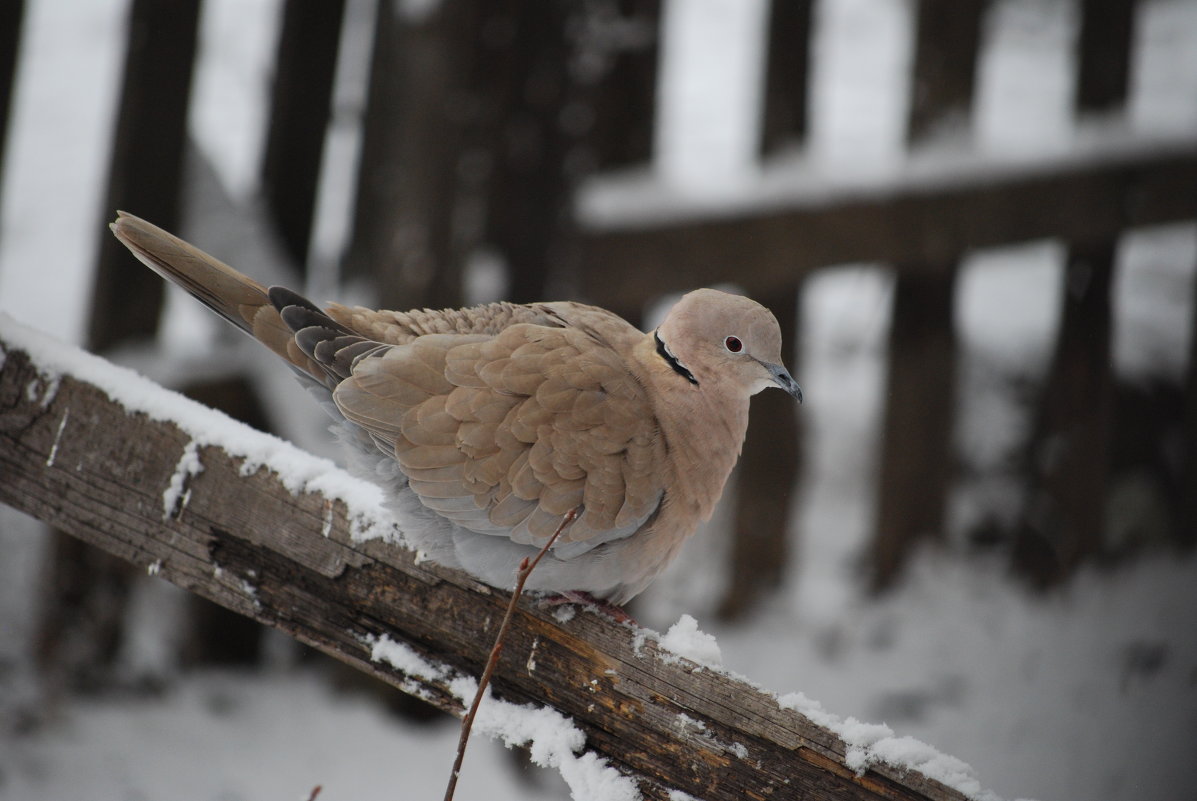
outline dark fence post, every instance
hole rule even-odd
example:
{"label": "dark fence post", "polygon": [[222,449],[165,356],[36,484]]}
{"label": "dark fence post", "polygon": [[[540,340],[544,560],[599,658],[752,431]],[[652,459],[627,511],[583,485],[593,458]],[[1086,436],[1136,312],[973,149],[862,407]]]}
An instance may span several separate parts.
{"label": "dark fence post", "polygon": [[[1014,568],[1038,586],[1048,586],[1066,579],[1083,560],[1100,551],[1105,523],[1105,494],[1109,475],[1114,404],[1114,389],[1111,364],[1111,292],[1118,239],[1070,245],[1064,276],[1063,306],[1057,345],[1037,413],[1029,465],[1031,485],[1021,523],[1015,535]],[[1076,99],[1078,114],[1119,109],[1127,98],[1135,0],[1082,0]]]}
{"label": "dark fence post", "polygon": [[330,117],[339,43],[345,0],[325,0],[313,3],[300,0],[286,0],[278,42],[270,113],[261,172],[266,207],[285,250],[300,271],[306,265],[326,133]]}
{"label": "dark fence post", "polygon": [[1188,361],[1184,387],[1183,454],[1181,504],[1178,533],[1180,545],[1188,549],[1197,546],[1197,494],[1192,488],[1197,487],[1197,282],[1195,282],[1192,300]]}
{"label": "dark fence post", "polygon": [[508,298],[517,302],[541,301],[550,272],[559,262],[570,224],[569,203],[572,181],[566,170],[566,150],[579,138],[562,129],[568,104],[577,99],[570,63],[574,51],[568,37],[568,21],[581,18],[566,4],[541,0],[516,4],[510,13],[511,32],[503,53],[493,53],[508,69],[497,87],[501,111],[491,131],[492,172],[487,199],[485,238],[504,256],[509,276]]}
{"label": "dark fence post", "polygon": [[365,117],[352,233],[345,263],[347,274],[372,277],[381,307],[404,309],[421,306],[459,306],[462,300],[460,248],[454,230],[463,130],[478,112],[467,83],[475,57],[476,23],[480,12],[477,0],[432,4],[428,9],[406,10],[391,2],[378,3],[367,107]]}
{"label": "dark fence post", "polygon": [[0,179],[2,179],[6,150],[7,135],[12,109],[11,105],[13,90],[16,83],[17,67],[25,5],[24,0],[10,0],[0,6]]}
{"label": "dark fence post", "polygon": [[[728,586],[718,608],[718,615],[729,620],[743,618],[765,596],[780,585],[789,566],[789,498],[799,470],[800,432],[798,412],[792,399],[781,393],[765,392],[755,398],[737,476]],[[790,145],[800,145],[806,136],[812,4],[809,0],[772,0],[768,22],[760,152],[764,156]],[[785,362],[800,377],[801,372],[796,362],[800,282],[770,294],[763,288],[752,293],[773,311],[782,329]],[[746,282],[753,289],[750,274]],[[754,254],[744,253],[746,261]]]}
{"label": "dark fence post", "polygon": [[954,417],[957,342],[953,322],[956,267],[951,264],[945,274],[904,274],[895,281],[892,324],[887,359],[889,373],[885,409],[878,506],[878,521],[871,559],[871,585],[877,591],[889,588],[898,577],[911,551],[920,541],[942,539],[946,496],[952,474],[951,441]]}
{"label": "dark fence post", "polygon": [[661,0],[607,0],[596,12],[591,12],[593,26],[597,29],[597,40],[584,44],[596,62],[587,81],[592,90],[593,123],[584,138],[591,155],[585,167],[600,170],[647,164],[653,156],[658,66],[660,45]]}
{"label": "dark fence post", "polygon": [[764,107],[761,131],[760,153],[767,155],[789,144],[800,144],[806,137],[808,121],[809,79],[809,57],[811,46],[813,3],[809,0],[771,0],[768,24],[764,95]]}
{"label": "dark fence post", "polygon": [[1064,274],[1065,290],[1060,329],[1050,373],[1040,401],[1031,450],[1030,471],[1032,485],[1014,551],[1015,569],[1039,586],[1047,586],[1067,578],[1080,562],[1098,548],[1104,519],[1104,492],[1109,464],[1113,390],[1110,369],[1111,299],[1114,247],[1105,244],[1083,249],[1073,245]]}
{"label": "dark fence post", "polygon": [[97,229],[100,244],[87,345],[98,352],[128,340],[151,336],[156,332],[164,283],[130,257],[126,249],[110,235],[106,227],[116,209],[124,209],[150,219],[168,229],[178,228],[186,126],[201,0],[179,0],[170,4],[152,0],[133,0],[129,21],[129,33],[118,119],[101,221]]}
{"label": "dark fence post", "polygon": [[[942,538],[946,498],[951,478],[957,344],[953,316],[956,263],[937,265],[897,265],[888,355],[888,372],[876,525],[872,554],[870,582],[875,592],[889,588],[896,580],[908,556],[921,540]],[[972,101],[981,22],[985,6],[984,0],[920,0],[917,11],[916,49],[907,134],[913,147],[933,138],[939,126],[952,123],[967,125]]]}

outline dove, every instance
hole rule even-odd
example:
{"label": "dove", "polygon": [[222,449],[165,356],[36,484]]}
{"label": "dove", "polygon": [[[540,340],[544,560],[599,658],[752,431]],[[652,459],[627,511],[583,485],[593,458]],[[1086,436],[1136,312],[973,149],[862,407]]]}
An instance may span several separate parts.
{"label": "dove", "polygon": [[536,555],[572,512],[553,546],[529,577],[524,588],[619,607],[644,589],[674,558],[683,542],[712,514],[745,441],[750,397],[767,387],[779,387],[801,403],[802,391],[782,363],[780,327],[769,309],[745,297],[703,287],[683,295],[655,330],[645,334],[612,312],[578,302],[492,303],[463,309],[391,311],[331,304],[323,309],[289,289],[262,285],[147,221],[120,211],[111,229],[140,261],[267,346],[290,365],[337,419],[333,432],[349,446],[349,469],[380,484],[405,538],[434,563],[463,570],[492,587],[512,589],[521,560]]}

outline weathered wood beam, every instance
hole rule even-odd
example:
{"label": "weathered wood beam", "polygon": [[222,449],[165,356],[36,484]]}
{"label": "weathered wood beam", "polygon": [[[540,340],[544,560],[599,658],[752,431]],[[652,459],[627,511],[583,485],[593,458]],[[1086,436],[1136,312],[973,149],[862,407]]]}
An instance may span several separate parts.
{"label": "weathered wood beam", "polygon": [[943,179],[922,178],[869,189],[829,191],[760,208],[692,214],[671,219],[653,219],[653,214],[618,222],[590,223],[582,232],[584,294],[604,305],[626,305],[663,292],[739,279],[746,253],[753,253],[753,284],[791,287],[800,276],[819,267],[858,261],[896,262],[927,270],[943,269],[971,250],[1055,237],[1079,244],[1104,241],[1132,227],[1197,218],[1197,142],[1187,141],[1133,150],[1098,153],[1024,166],[970,165]]}
{"label": "weathered wood beam", "polygon": [[[112,400],[105,365],[69,370],[97,383],[61,374],[59,351],[13,343],[13,330],[0,327],[0,500],[215,602],[290,634],[336,658],[458,714],[462,708],[452,679],[479,673],[507,599],[458,572],[419,562],[410,551],[378,539],[354,540],[351,521],[371,512],[319,491],[291,492],[279,477],[294,474],[295,453],[249,428],[236,432],[237,448],[273,442],[275,464],[243,473],[245,460],[218,446],[197,444],[195,431],[237,424],[147,384],[136,387],[137,404]],[[562,624],[529,601],[521,604],[496,674],[495,695],[508,701],[552,706],[571,719],[586,735],[586,747],[638,782],[644,798],[665,799],[674,788],[704,799],[927,799],[957,801],[966,797],[919,772],[878,763],[858,774],[841,739],[743,681],[671,656],[650,635],[585,612]],[[406,672],[372,659],[373,646],[385,636],[440,669]],[[164,408],[184,423],[162,420]],[[155,411],[154,418],[129,406]],[[136,377],[115,377],[127,385]]]}

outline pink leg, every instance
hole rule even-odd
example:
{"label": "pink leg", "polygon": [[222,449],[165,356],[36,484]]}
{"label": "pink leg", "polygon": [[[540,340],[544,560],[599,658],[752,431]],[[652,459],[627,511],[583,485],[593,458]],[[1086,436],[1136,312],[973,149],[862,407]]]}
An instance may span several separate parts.
{"label": "pink leg", "polygon": [[544,596],[539,599],[539,603],[549,606],[557,606],[569,604],[577,604],[594,610],[612,619],[616,622],[638,626],[638,622],[621,607],[606,601],[598,599],[586,591],[564,591],[559,593]]}

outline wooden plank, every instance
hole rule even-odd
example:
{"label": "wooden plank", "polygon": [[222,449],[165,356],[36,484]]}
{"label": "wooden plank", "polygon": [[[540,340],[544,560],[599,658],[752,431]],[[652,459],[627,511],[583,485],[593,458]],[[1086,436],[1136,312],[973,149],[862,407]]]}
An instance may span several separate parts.
{"label": "wooden plank", "polygon": [[572,182],[565,165],[569,151],[580,143],[578,132],[566,131],[567,107],[577,99],[569,64],[574,56],[570,32],[585,23],[582,8],[551,0],[533,0],[508,5],[510,33],[502,49],[491,49],[494,62],[481,65],[485,68],[502,70],[498,87],[501,107],[490,132],[491,175],[486,196],[485,238],[505,260],[508,276],[507,299],[520,303],[542,301],[550,274],[561,260],[561,250],[571,222],[567,214]]}
{"label": "wooden plank", "polygon": [[1064,307],[1051,370],[1038,408],[1029,462],[1032,486],[1015,539],[1013,557],[1016,569],[1038,586],[1048,586],[1066,579],[1081,562],[1098,550],[1104,528],[1106,487],[1109,463],[1114,398],[1111,367],[1111,292],[1116,248],[1107,244],[1083,248],[1073,247],[1065,271]]}
{"label": "wooden plank", "polygon": [[957,343],[954,328],[955,269],[944,275],[910,273],[895,281],[892,324],[887,359],[888,370],[876,524],[870,555],[870,587],[878,592],[892,587],[908,557],[920,542],[942,540],[946,499],[953,463],[951,446],[954,414]]}
{"label": "wooden plank", "polygon": [[[1189,488],[1197,487],[1197,279],[1192,287],[1187,370],[1184,381],[1183,442],[1182,487]],[[1179,516],[1178,539],[1183,547],[1190,549],[1197,545],[1197,491],[1181,491],[1181,507]]]}
{"label": "wooden plank", "polygon": [[3,175],[9,126],[12,116],[12,98],[17,76],[17,68],[25,6],[24,0],[10,0],[0,5],[0,180]]}
{"label": "wooden plank", "polygon": [[[613,169],[647,164],[652,160],[656,114],[662,0],[621,0],[610,4],[585,7],[593,40],[585,46],[597,49],[597,58],[607,63],[588,93],[583,87],[583,96],[590,95],[593,121],[584,138],[584,147],[591,152],[585,171]],[[579,84],[590,84],[592,79],[580,78]]]}
{"label": "wooden plank", "polygon": [[1137,0],[1081,0],[1080,6],[1081,22],[1078,40],[1079,62],[1075,103],[1078,109],[1088,112],[1101,112],[1121,109],[1125,103],[1129,89],[1132,46]]}
{"label": "wooden plank", "polygon": [[[1015,569],[1042,588],[1065,581],[1081,563],[1100,551],[1105,527],[1105,505],[1112,447],[1115,399],[1111,360],[1112,294],[1119,231],[1112,231],[1103,239],[1080,243],[1071,240],[1066,260],[1060,329],[1046,384],[1038,404],[1029,461],[1031,487],[1015,534],[1013,554]],[[1135,0],[1082,0],[1076,102],[1078,115],[1121,108],[1127,98]]]}
{"label": "wooden plank", "polygon": [[[177,479],[180,461],[192,438],[176,424],[126,410],[97,387],[34,362],[25,351],[0,337],[0,501],[48,522],[195,593],[290,634],[336,658],[457,714],[462,708],[451,682],[463,674],[478,675],[507,601],[503,595],[453,571],[422,562],[405,549],[376,540],[356,541],[350,529],[351,507],[315,491],[291,493],[269,467],[244,474],[242,460],[213,445],[195,448],[203,470],[187,476],[185,500],[164,517],[164,489]],[[494,681],[496,696],[517,703],[547,704],[570,717],[586,736],[586,747],[637,780],[646,799],[666,799],[674,789],[705,799],[924,799],[962,801],[964,796],[914,771],[880,764],[859,774],[848,767],[847,747],[839,738],[745,682],[664,653],[651,637],[588,612],[562,623],[529,601],[520,606]],[[384,635],[438,668],[407,672],[372,659],[373,647]],[[183,401],[153,398],[158,409]],[[262,436],[245,428],[241,443]]]}
{"label": "wooden plank", "polygon": [[178,229],[186,126],[201,0],[180,0],[168,4],[153,0],[133,0],[129,20],[129,33],[118,119],[102,212],[102,224],[97,224],[98,262],[87,341],[93,350],[100,350],[155,334],[165,285],[156,276],[144,269],[106,229],[114,209],[125,209],[154,220],[172,229]]}
{"label": "wooden plank", "polygon": [[[897,264],[888,345],[887,391],[884,396],[884,422],[876,522],[870,554],[870,585],[875,592],[894,585],[906,561],[921,541],[942,541],[945,510],[953,466],[951,439],[955,416],[955,377],[957,348],[953,309],[958,255],[941,263],[925,265]],[[916,15],[916,47],[907,136],[911,150],[918,150],[942,131],[969,125],[984,3],[979,0],[919,0]]]}
{"label": "wooden plank", "polygon": [[307,260],[325,139],[329,121],[345,0],[326,0],[316,3],[286,0],[277,48],[269,118],[261,169],[263,194],[267,211],[273,222],[281,244],[298,269],[303,270]]}
{"label": "wooden plank", "polygon": [[602,304],[631,305],[665,292],[739,279],[745,253],[754,252],[753,279],[763,286],[779,288],[820,267],[858,261],[894,261],[918,271],[938,272],[969,251],[1044,238],[1061,238],[1081,244],[1103,240],[1133,227],[1197,218],[1197,142],[1187,141],[1100,152],[1033,165],[973,165],[940,180],[913,180],[868,189],[829,191],[761,207],[705,212],[667,219],[648,217],[586,228],[582,233],[584,294]]}
{"label": "wooden plank", "polygon": [[980,47],[981,21],[988,0],[919,0],[916,13],[914,62],[907,123],[908,140],[914,145],[933,137],[946,126],[968,130]]}
{"label": "wooden plank", "polygon": [[344,264],[347,274],[371,278],[381,308],[454,307],[462,305],[462,263],[455,233],[455,213],[459,211],[457,187],[461,166],[461,141],[470,118],[477,109],[466,85],[474,63],[479,3],[475,0],[431,5],[427,14],[408,14],[396,3],[378,2],[351,237]]}
{"label": "wooden plank", "polygon": [[808,100],[810,93],[810,55],[812,35],[812,1],[808,0],[771,0],[767,33],[763,113],[760,141],[760,152],[765,156],[786,147],[802,143],[806,138],[808,123]]}

